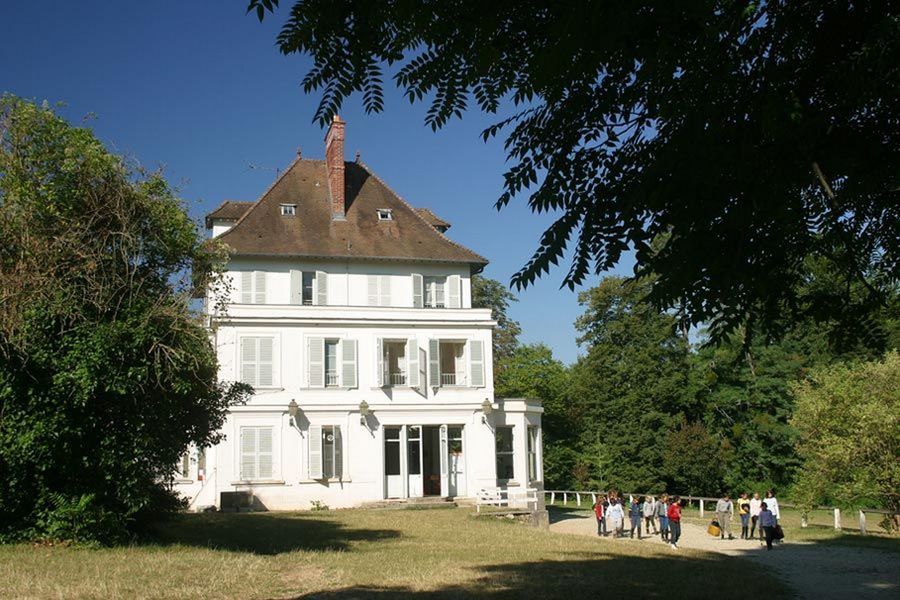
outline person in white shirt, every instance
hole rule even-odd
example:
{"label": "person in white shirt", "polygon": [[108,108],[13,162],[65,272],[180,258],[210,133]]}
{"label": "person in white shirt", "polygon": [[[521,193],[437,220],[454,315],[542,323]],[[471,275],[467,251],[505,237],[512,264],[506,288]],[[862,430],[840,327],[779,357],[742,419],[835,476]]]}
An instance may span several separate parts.
{"label": "person in white shirt", "polygon": [[766,493],[766,497],[765,502],[768,508],[772,513],[776,520],[776,521],[780,519],[780,511],[777,499],[774,494],[774,490],[768,490]]}
{"label": "person in white shirt", "polygon": [[[758,492],[754,492],[753,497],[750,501],[750,511],[751,521],[750,540],[754,537],[761,510],[762,501]],[[759,537],[761,541],[763,538],[763,531],[760,525],[759,532]]]}
{"label": "person in white shirt", "polygon": [[645,529],[648,535],[650,534],[650,529],[652,524],[653,530],[653,535],[658,533],[656,522],[657,502],[653,496],[646,496],[643,506],[643,514],[645,522]]}

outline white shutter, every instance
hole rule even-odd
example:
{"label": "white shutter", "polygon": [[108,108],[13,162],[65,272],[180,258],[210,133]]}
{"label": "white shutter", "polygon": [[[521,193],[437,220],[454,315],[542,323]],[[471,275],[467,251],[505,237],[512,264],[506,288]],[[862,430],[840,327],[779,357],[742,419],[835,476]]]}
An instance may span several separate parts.
{"label": "white shutter", "polygon": [[294,269],[290,269],[290,293],[289,304],[294,304],[298,305],[302,304],[302,271]]}
{"label": "white shutter", "polygon": [[254,271],[254,277],[255,287],[253,296],[254,298],[253,302],[257,304],[266,304],[266,271]]}
{"label": "white shutter", "polygon": [[343,469],[343,463],[342,435],[340,426],[334,426],[333,429],[334,440],[333,444],[334,452],[334,477],[337,479],[342,479]]}
{"label": "white shutter", "polygon": [[323,441],[322,428],[320,425],[309,425],[309,479],[320,479],[323,477],[322,442]]}
{"label": "white shutter", "polygon": [[368,306],[377,306],[379,301],[378,288],[378,276],[374,275],[368,275],[367,278]]}
{"label": "white shutter", "polygon": [[274,385],[273,370],[274,359],[273,358],[273,338],[269,337],[258,338],[258,349],[257,362],[258,366],[257,377],[257,384],[261,387],[270,387]]}
{"label": "white shutter", "polygon": [[322,306],[328,305],[328,287],[327,283],[328,279],[327,273],[320,271],[316,271],[316,304]]}
{"label": "white shutter", "polygon": [[341,373],[342,381],[342,386],[346,388],[357,388],[357,342],[353,339],[345,339],[341,341],[342,363],[342,369]]}
{"label": "white shutter", "polygon": [[436,339],[431,339],[429,342],[429,386],[434,388],[440,386],[441,379],[440,374],[440,342]]}
{"label": "white shutter", "polygon": [[379,300],[379,306],[391,306],[391,278],[387,275],[378,276],[380,281]]}
{"label": "white shutter", "polygon": [[473,387],[484,387],[485,383],[485,371],[483,341],[477,340],[472,340],[469,342],[470,372],[469,384]]}
{"label": "white shutter", "polygon": [[412,274],[413,296],[413,307],[419,308],[423,307],[423,276],[420,274]]}
{"label": "white shutter", "polygon": [[419,354],[418,365],[419,371],[418,376],[419,386],[418,390],[427,397],[427,376],[428,360],[425,348],[419,348]]}
{"label": "white shutter", "polygon": [[460,308],[460,276],[456,275],[450,275],[447,279],[447,304],[449,308]]}
{"label": "white shutter", "polygon": [[324,361],[324,338],[309,338],[308,343],[308,367],[309,387],[314,388],[325,388]]}
{"label": "white shutter", "polygon": [[410,338],[407,343],[406,353],[407,359],[407,386],[414,388],[419,388],[419,363],[418,365],[419,355],[417,341],[415,338]]}
{"label": "white shutter", "polygon": [[240,431],[241,447],[240,480],[252,480],[257,479],[257,474],[256,467],[257,463],[256,458],[256,436],[257,430],[253,427],[242,427]]}
{"label": "white shutter", "polygon": [[257,376],[257,338],[249,337],[243,337],[241,340],[241,372],[240,377],[241,381],[252,386],[258,385]]}
{"label": "white shutter", "polygon": [[259,427],[257,430],[257,479],[272,479],[273,473],[273,432],[271,427]]}
{"label": "white shutter", "polygon": [[241,299],[241,303],[246,304],[252,303],[253,299],[252,292],[252,284],[253,272],[249,271],[243,271],[241,274],[240,285]]}
{"label": "white shutter", "polygon": [[384,366],[383,343],[383,338],[376,338],[376,345],[376,387],[383,387],[386,383],[384,375],[385,365]]}

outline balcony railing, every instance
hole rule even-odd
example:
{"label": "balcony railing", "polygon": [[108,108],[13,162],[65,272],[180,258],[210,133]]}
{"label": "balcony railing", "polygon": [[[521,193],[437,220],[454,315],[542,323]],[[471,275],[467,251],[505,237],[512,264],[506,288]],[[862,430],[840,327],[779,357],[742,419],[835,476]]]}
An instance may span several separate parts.
{"label": "balcony railing", "polygon": [[326,372],[326,387],[335,387],[339,385],[339,376],[337,372]]}
{"label": "balcony railing", "polygon": [[406,374],[402,372],[393,372],[389,374],[388,379],[390,386],[405,386],[407,381]]}
{"label": "balcony railing", "polygon": [[441,386],[453,386],[458,385],[457,381],[457,377],[456,373],[441,373]]}

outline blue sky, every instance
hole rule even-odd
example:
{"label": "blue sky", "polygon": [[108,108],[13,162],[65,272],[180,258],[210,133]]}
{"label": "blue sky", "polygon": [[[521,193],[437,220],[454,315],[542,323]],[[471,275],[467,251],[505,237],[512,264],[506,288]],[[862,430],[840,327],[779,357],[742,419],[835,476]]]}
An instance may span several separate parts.
{"label": "blue sky", "polygon": [[[274,46],[274,38],[287,10],[283,8],[263,24],[244,14],[245,0],[226,2],[5,2],[0,27],[0,90],[28,98],[65,103],[60,112],[76,124],[92,113],[89,124],[112,150],[132,156],[148,167],[163,167],[168,180],[179,189],[197,219],[226,199],[256,200],[301,147],[306,157],[323,157],[323,131],[311,122],[319,96],[304,94],[299,84],[309,65],[307,57],[283,57]],[[530,257],[551,217],[531,215],[522,198],[498,214],[492,204],[501,191],[505,159],[501,138],[484,144],[478,134],[496,118],[472,111],[435,134],[423,124],[425,105],[410,105],[391,87],[383,114],[366,116],[357,97],[347,102],[342,114],[347,124],[347,159],[360,150],[363,160],[412,205],[428,207],[453,224],[449,236],[491,260],[485,274],[504,282]],[[565,264],[523,292],[509,313],[522,324],[524,342],[546,342],[560,359],[569,363],[579,355],[573,322],[580,312],[575,293],[558,287],[565,273]],[[631,264],[619,271],[630,272]]]}

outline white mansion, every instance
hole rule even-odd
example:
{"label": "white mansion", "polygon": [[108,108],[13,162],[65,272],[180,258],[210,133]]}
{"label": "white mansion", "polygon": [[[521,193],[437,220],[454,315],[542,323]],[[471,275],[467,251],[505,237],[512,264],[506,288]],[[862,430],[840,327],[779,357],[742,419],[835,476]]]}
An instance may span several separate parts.
{"label": "white mansion", "polygon": [[215,447],[186,453],[175,484],[194,509],[221,504],[224,492],[250,492],[255,505],[271,509],[306,509],[319,500],[332,507],[354,506],[367,501],[428,496],[467,497],[482,489],[540,487],[542,478],[540,401],[494,398],[491,335],[494,324],[490,310],[472,308],[470,276],[481,271],[487,260],[445,237],[449,225],[426,209],[413,209],[361,162],[344,162],[344,122],[335,117],[325,139],[325,160],[297,159],[256,202],[226,202],[207,216],[207,228],[229,247],[232,294],[222,314],[209,309],[211,335],[218,352],[221,380],[250,383],[256,391],[247,405],[233,407],[224,426],[225,440]]}

